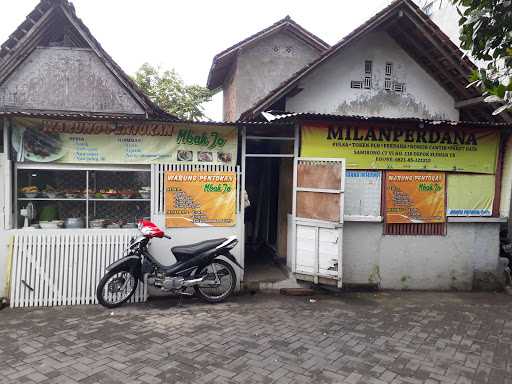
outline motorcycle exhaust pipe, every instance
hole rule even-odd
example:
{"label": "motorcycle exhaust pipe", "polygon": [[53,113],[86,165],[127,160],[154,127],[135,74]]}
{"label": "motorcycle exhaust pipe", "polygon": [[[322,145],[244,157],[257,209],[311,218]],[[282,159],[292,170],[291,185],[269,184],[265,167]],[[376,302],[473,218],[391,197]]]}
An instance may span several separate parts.
{"label": "motorcycle exhaust pipe", "polygon": [[206,277],[207,276],[203,276],[203,277],[195,279],[187,280],[186,279],[183,283],[183,286],[188,287],[195,285],[204,281]]}

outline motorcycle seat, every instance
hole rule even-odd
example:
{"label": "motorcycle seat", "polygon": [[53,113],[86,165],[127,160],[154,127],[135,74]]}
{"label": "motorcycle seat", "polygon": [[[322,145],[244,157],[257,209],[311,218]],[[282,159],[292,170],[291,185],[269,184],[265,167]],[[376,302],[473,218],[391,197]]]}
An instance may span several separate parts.
{"label": "motorcycle seat", "polygon": [[214,239],[192,244],[172,247],[171,250],[175,257],[179,259],[190,257],[212,249],[220,245],[228,239],[225,238],[218,239]]}

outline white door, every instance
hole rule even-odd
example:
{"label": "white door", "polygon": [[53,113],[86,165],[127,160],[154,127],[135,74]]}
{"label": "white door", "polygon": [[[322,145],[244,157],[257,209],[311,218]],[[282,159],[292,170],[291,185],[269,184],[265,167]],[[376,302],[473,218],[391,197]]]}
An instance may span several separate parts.
{"label": "white door", "polygon": [[294,244],[294,261],[292,268],[298,278],[306,277],[318,284],[320,278],[335,280],[337,286],[342,287],[342,252],[345,170],[345,159],[317,158],[295,158],[294,171],[294,193],[293,212]]}

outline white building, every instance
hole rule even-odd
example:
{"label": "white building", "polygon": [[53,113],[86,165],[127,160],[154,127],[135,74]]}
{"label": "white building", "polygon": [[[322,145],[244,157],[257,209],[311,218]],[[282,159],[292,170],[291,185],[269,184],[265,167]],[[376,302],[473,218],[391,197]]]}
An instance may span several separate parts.
{"label": "white building", "polygon": [[[304,56],[310,62],[290,75],[278,70],[267,87],[265,74],[285,65],[286,61],[276,43],[284,33],[278,30],[267,29],[241,42],[240,58],[251,57],[250,65],[239,66],[236,60],[225,64],[224,75],[217,72],[218,60],[215,56],[211,72],[218,75],[214,89],[221,83],[225,94],[225,113],[243,120],[295,121],[299,127],[300,147],[295,155],[315,153],[316,157],[346,157],[349,168],[365,172],[365,167],[357,163],[358,155],[341,150],[336,154],[329,146],[304,148],[313,142],[305,133],[313,125],[321,125],[326,133],[329,126],[339,133],[339,146],[354,145],[354,141],[343,139],[340,131],[355,124],[364,128],[376,126],[396,127],[403,123],[416,130],[436,126],[472,128],[470,122],[510,121],[510,116],[491,117],[492,107],[483,103],[478,90],[467,87],[469,75],[475,66],[456,45],[456,28],[454,8],[446,4],[437,12],[435,3],[427,7],[428,16],[411,0],[397,0],[315,58]],[[392,229],[385,217],[385,192],[358,200],[361,206],[374,206],[374,213],[365,217],[346,215],[343,227],[343,283],[367,284],[377,281],[383,288],[451,289],[466,289],[485,285],[500,277],[498,270],[500,223],[507,221],[510,205],[510,160],[507,156],[502,168],[490,173],[499,176],[487,177],[490,189],[501,186],[492,199],[495,205],[492,212],[485,217],[471,213],[453,216],[456,210],[449,207],[456,199],[455,179],[469,177],[462,164],[454,163],[451,169],[436,164],[435,158],[425,159],[426,164],[407,167],[392,162],[385,164],[368,163],[366,170],[377,171],[381,180],[385,179],[389,169],[398,169],[442,171],[448,181],[448,204],[444,229],[424,228],[420,225],[400,224]],[[268,192],[267,196],[278,200],[278,211],[292,197],[282,190],[282,182],[292,189],[291,181],[284,176],[291,164],[285,159],[268,156],[274,164],[273,177],[280,191],[277,197]],[[234,88],[252,89],[253,82],[258,82],[258,89],[271,89],[248,108],[246,98],[239,105],[236,97],[226,97],[235,93]],[[258,181],[246,179],[246,186],[252,201],[262,194],[262,189],[256,188]],[[247,157],[247,164],[266,173],[261,155],[255,158]],[[286,256],[278,239],[275,245],[278,256]],[[499,139],[505,145],[508,133]],[[277,239],[283,238],[278,224]],[[281,148],[281,157],[289,154]],[[277,217],[278,223],[283,223],[283,217]],[[321,145],[317,134],[315,144]],[[254,49],[259,55],[250,55]],[[268,203],[263,209],[268,212]],[[250,226],[259,225],[251,221]]]}

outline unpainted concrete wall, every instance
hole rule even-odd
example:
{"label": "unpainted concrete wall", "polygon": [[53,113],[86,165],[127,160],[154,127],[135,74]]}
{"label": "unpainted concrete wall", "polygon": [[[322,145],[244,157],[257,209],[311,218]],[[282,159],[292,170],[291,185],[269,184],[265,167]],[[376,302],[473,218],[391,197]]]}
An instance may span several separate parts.
{"label": "unpainted concrete wall", "polygon": [[492,288],[502,277],[498,271],[499,249],[499,223],[448,223],[447,236],[383,236],[383,223],[353,222],[345,222],[344,227],[343,260],[343,283],[352,284],[378,284],[381,289],[395,289],[466,290],[474,288]]}
{"label": "unpainted concrete wall", "polygon": [[[318,57],[320,53],[315,49],[287,32],[281,32],[270,36],[241,51],[238,58],[236,75],[232,84],[235,89],[235,94],[236,105],[234,119],[238,119],[241,113],[245,112],[257,101],[266,95],[294,73]],[[224,88],[224,93],[232,91],[228,88]]]}
{"label": "unpainted concrete wall", "polygon": [[23,63],[0,87],[0,108],[11,108],[31,110],[82,111],[91,112],[143,114],[144,110],[91,50],[75,48],[51,47],[49,48],[37,48]]}
{"label": "unpainted concrete wall", "polygon": [[[440,119],[459,120],[458,110],[454,106],[454,99],[386,34],[387,33],[373,33],[355,43],[324,63],[302,80],[299,87],[304,89],[299,93],[287,99],[286,105],[287,111],[300,112],[333,113],[333,114],[390,117],[413,117],[431,119]],[[373,61],[372,89],[351,89],[351,80],[364,81],[364,60]],[[388,61],[393,64],[392,80],[400,83],[405,82],[406,92],[384,91],[385,66]]]}
{"label": "unpainted concrete wall", "polygon": [[238,116],[236,113],[236,104],[237,74],[237,69],[238,69],[236,61],[225,80],[223,87],[223,120],[232,122],[237,120]]}

